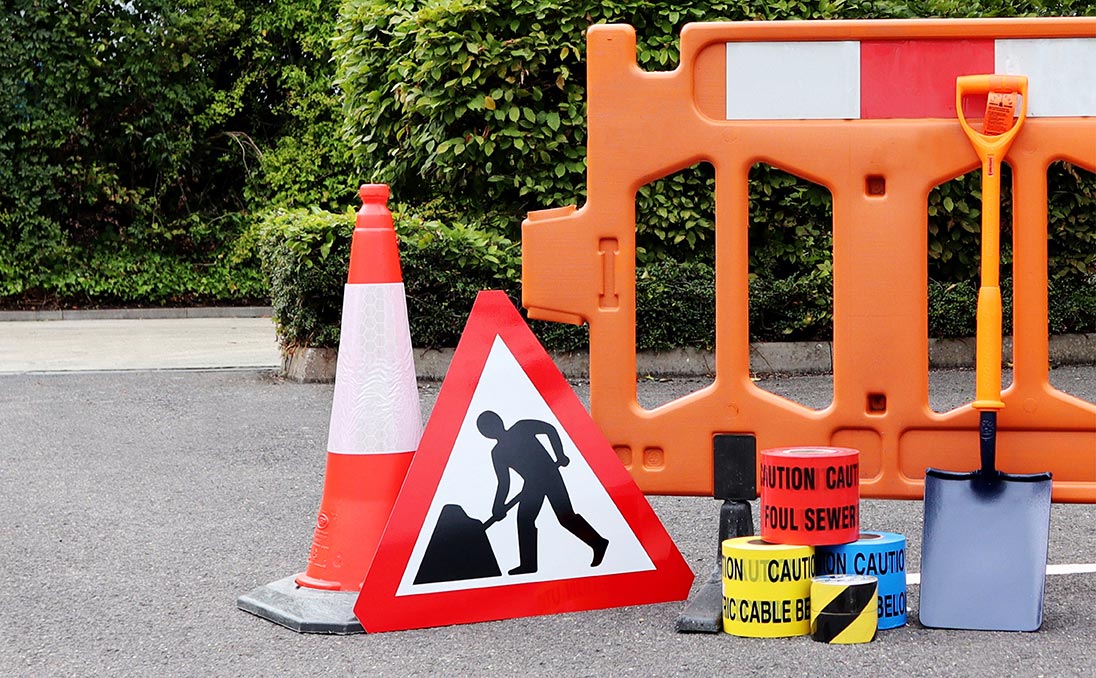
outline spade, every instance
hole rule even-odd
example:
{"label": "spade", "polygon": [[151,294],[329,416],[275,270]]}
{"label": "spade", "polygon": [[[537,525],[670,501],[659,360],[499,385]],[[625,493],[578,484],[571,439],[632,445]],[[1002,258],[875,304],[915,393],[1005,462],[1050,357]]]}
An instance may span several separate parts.
{"label": "spade", "polygon": [[[1001,297],[998,285],[1000,165],[1025,119],[1027,103],[1027,79],[1022,76],[960,76],[957,80],[957,107],[960,123],[982,161],[983,194],[981,283],[977,314],[977,393],[973,407],[979,411],[980,469],[968,473],[928,469],[925,474],[924,527],[919,618],[925,627],[1005,631],[1035,631],[1041,626],[1049,532],[1052,482],[1051,473],[1022,474],[1004,473],[996,468],[997,412],[1004,407],[1001,394]],[[1011,92],[1021,95],[1021,113],[1012,128],[993,136],[970,128],[963,115],[963,94]]]}

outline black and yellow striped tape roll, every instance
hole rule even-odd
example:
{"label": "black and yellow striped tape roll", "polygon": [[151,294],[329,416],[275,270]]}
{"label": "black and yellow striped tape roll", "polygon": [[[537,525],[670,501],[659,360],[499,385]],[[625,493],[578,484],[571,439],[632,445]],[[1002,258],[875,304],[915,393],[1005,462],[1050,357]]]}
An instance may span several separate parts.
{"label": "black and yellow striped tape roll", "polygon": [[810,634],[810,595],[811,579],[814,574],[814,549],[810,546],[804,546],[767,543],[756,537],[742,537],[723,541],[722,546],[723,622],[724,631],[733,635],[748,637],[782,637]]}
{"label": "black and yellow striped tape roll", "polygon": [[877,606],[878,579],[874,576],[860,575],[826,575],[813,578],[811,585],[811,636],[816,641],[834,644],[853,644],[870,642],[876,637],[878,623]]}

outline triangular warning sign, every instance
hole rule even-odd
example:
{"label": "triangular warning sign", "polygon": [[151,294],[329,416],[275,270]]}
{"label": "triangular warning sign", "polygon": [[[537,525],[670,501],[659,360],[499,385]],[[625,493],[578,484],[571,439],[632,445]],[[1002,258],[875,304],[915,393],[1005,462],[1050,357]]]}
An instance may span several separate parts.
{"label": "triangular warning sign", "polygon": [[694,579],[692,572],[646,500],[578,398],[504,293],[479,293],[354,609],[367,633],[623,606],[684,600]]}

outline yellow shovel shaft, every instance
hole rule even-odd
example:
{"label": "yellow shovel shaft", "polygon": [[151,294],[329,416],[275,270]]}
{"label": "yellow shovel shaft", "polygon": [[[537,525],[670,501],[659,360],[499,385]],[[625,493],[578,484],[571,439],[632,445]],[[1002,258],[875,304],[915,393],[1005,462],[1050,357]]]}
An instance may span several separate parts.
{"label": "yellow shovel shaft", "polygon": [[[982,164],[982,197],[980,286],[976,319],[976,397],[974,407],[980,410],[1000,410],[1005,406],[1001,399],[1002,315],[1002,302],[999,284],[1000,236],[1000,166],[1026,118],[1027,100],[1027,77],[1020,76],[975,75],[957,77],[956,106],[961,126],[971,142]],[[1003,134],[989,135],[978,132],[967,123],[963,111],[963,96],[990,92],[1006,92],[1019,94],[1021,98],[1021,109],[1015,124]]]}
{"label": "yellow shovel shaft", "polygon": [[1004,407],[1001,397],[1002,315],[1002,299],[999,283],[1000,219],[1000,176],[995,155],[987,155],[982,162],[982,201],[980,286],[978,296],[976,322],[976,353],[977,359],[975,408],[982,410],[998,410]]}

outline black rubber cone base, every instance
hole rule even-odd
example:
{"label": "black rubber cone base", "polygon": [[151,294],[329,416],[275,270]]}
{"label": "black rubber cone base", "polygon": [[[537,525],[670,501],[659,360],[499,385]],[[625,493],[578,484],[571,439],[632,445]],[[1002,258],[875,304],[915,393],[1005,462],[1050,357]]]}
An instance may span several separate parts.
{"label": "black rubber cone base", "polygon": [[295,583],[295,574],[264,586],[259,587],[237,599],[237,608],[300,633],[347,635],[364,633],[364,629],[356,617],[353,609],[358,597],[358,592],[329,591],[300,587]]}

